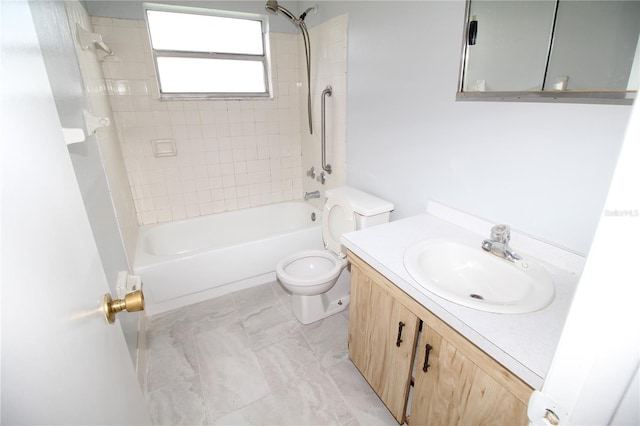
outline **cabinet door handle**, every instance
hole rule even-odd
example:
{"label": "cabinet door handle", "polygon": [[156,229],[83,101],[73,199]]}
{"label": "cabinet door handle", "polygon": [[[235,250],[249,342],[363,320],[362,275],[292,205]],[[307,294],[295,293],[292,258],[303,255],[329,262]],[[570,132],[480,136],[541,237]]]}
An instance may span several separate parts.
{"label": "cabinet door handle", "polygon": [[423,367],[423,371],[427,373],[428,369],[430,366],[428,363],[430,351],[431,351],[432,347],[430,344],[427,344],[426,347],[425,359]]}
{"label": "cabinet door handle", "polygon": [[401,337],[402,333],[402,330],[405,325],[403,322],[399,322],[398,329],[398,334],[396,344],[397,348],[398,346],[399,348],[402,341]]}

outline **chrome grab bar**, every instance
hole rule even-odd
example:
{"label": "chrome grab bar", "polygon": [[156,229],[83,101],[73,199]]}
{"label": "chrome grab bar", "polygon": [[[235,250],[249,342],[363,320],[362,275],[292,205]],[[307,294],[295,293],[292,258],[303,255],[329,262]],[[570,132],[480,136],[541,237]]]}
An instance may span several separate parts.
{"label": "chrome grab bar", "polygon": [[325,98],[327,95],[330,96],[332,95],[332,88],[329,84],[322,93],[321,100],[321,128],[322,162],[322,169],[331,175],[332,170],[331,165],[326,163],[326,129],[325,106]]}

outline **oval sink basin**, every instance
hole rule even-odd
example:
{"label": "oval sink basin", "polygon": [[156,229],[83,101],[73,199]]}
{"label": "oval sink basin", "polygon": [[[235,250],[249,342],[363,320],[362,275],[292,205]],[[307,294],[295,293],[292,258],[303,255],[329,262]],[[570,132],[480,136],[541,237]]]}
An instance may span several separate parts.
{"label": "oval sink basin", "polygon": [[449,301],[475,309],[489,312],[514,314],[532,312],[543,308],[550,304],[555,295],[554,285],[548,272],[536,264],[528,260],[508,261],[485,251],[480,246],[480,242],[475,246],[465,242],[448,239],[444,240],[425,240],[410,246],[406,251],[404,257],[404,265],[409,274],[425,289]]}

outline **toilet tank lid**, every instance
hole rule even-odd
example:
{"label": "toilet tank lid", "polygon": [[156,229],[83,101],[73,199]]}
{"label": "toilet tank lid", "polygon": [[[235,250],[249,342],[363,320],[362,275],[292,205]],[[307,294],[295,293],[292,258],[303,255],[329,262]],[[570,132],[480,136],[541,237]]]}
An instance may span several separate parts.
{"label": "toilet tank lid", "polygon": [[350,203],[354,212],[366,217],[389,212],[394,209],[394,204],[354,188],[345,186],[343,187],[328,189],[324,192],[327,198],[335,195],[347,199]]}

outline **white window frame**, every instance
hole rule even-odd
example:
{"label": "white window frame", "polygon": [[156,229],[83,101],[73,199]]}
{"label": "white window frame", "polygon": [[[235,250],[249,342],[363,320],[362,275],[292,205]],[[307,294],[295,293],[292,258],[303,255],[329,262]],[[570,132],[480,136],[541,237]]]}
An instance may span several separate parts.
{"label": "white window frame", "polygon": [[[240,99],[273,98],[272,92],[270,50],[268,33],[268,17],[265,15],[182,6],[150,3],[143,3],[143,7],[156,76],[156,80],[161,100],[184,100],[193,99],[197,100],[210,99]],[[148,18],[147,10],[211,16],[258,21],[261,22],[263,54],[223,53],[216,52],[184,51],[154,49]],[[262,63],[265,91],[262,92],[163,92],[159,73],[158,62],[158,57],[169,57],[215,59],[220,59],[236,61],[247,61],[258,62]]]}

